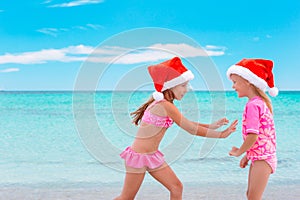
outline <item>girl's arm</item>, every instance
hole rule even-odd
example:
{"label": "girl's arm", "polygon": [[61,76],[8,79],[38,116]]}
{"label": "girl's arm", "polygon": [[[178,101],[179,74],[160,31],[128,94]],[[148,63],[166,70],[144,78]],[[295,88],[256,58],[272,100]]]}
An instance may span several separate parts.
{"label": "girl's arm", "polygon": [[248,135],[247,135],[245,140],[240,148],[234,147],[232,147],[232,149],[229,153],[229,155],[233,156],[237,156],[237,157],[241,155],[245,152],[251,148],[256,141],[258,137],[258,135],[253,133],[248,133]]}
{"label": "girl's arm", "polygon": [[217,129],[224,125],[227,125],[229,122],[229,120],[225,118],[222,118],[210,124],[203,124],[195,122],[193,122],[203,127],[210,129]]}
{"label": "girl's arm", "polygon": [[194,123],[196,125],[197,125],[201,126],[205,128],[209,128],[209,124],[203,124],[196,122],[191,122]]}
{"label": "girl's arm", "polygon": [[226,129],[222,131],[216,131],[205,127],[198,123],[190,121],[182,115],[175,105],[169,102],[163,102],[163,105],[166,111],[168,116],[172,118],[176,124],[186,131],[193,135],[212,138],[225,138],[229,136],[230,134],[236,130],[237,120],[236,120]]}

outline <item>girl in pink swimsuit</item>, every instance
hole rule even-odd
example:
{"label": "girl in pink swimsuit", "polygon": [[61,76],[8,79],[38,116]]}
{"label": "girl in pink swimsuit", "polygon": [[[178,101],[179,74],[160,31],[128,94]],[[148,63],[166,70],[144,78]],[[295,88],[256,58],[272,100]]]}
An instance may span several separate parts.
{"label": "girl in pink swimsuit", "polygon": [[240,148],[232,147],[232,150],[228,153],[232,156],[239,156],[246,152],[246,155],[240,160],[240,167],[245,168],[250,159],[252,164],[251,164],[249,172],[248,188],[247,193],[247,198],[253,200],[260,200],[261,199],[269,178],[270,174],[275,172],[277,164],[276,151],[276,136],[272,112],[272,107],[270,99],[264,92],[268,86],[270,96],[276,96],[278,93],[278,89],[274,85],[274,80],[272,72],[273,62],[269,60],[259,59],[243,59],[243,60],[232,66],[227,70],[227,75],[233,82],[233,86],[239,97],[249,97],[243,114],[242,129],[242,133],[244,141]]}
{"label": "girl in pink swimsuit", "polygon": [[114,199],[118,200],[125,199],[134,199],[143,181],[146,170],[153,177],[170,191],[170,199],[182,199],[182,193],[183,189],[182,184],[176,175],[164,159],[164,155],[158,149],[161,141],[166,131],[174,122],[179,126],[191,134],[199,136],[217,138],[226,138],[236,130],[237,120],[232,123],[228,128],[223,131],[218,131],[214,130],[229,122],[226,118],[221,119],[211,124],[202,124],[188,120],[183,116],[173,103],[173,99],[181,100],[187,91],[188,83],[194,76],[191,71],[187,70],[178,57],[176,57],[159,64],[148,67],[149,73],[153,81],[156,90],[150,99],[133,113],[133,123],[139,126],[135,139],[132,145],[126,148],[120,155],[125,161],[126,175],[121,195]]}

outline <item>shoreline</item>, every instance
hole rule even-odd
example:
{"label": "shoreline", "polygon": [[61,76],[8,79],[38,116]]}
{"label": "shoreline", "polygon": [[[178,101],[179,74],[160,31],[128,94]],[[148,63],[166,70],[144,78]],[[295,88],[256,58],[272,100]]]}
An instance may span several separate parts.
{"label": "shoreline", "polygon": [[[58,185],[49,186],[43,185],[25,185],[21,186],[15,185],[0,186],[0,199],[13,200],[30,200],[34,199],[53,200],[57,199],[64,200],[77,200],[86,199],[93,200],[99,199],[108,200],[118,196],[121,191],[122,184],[100,184],[102,185],[72,186],[70,185],[61,187]],[[245,199],[245,195],[247,184],[229,185],[214,184],[204,185],[197,185],[188,183],[184,183],[183,199],[191,200],[212,199],[216,200],[219,199],[227,199],[236,200]],[[300,184],[269,184],[264,193],[263,200],[300,199]],[[144,182],[142,185],[136,197],[136,200],[146,200],[169,199],[169,194],[167,190],[157,182]]]}

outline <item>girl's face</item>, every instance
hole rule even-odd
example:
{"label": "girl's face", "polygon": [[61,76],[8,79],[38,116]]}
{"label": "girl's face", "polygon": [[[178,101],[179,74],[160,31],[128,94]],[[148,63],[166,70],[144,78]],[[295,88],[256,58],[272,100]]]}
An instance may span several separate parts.
{"label": "girl's face", "polygon": [[175,99],[180,100],[182,99],[185,94],[188,90],[188,81],[171,88],[171,91],[174,93]]}
{"label": "girl's face", "polygon": [[231,81],[232,79],[233,84],[232,88],[237,92],[239,98],[240,97],[248,97],[249,93],[249,92],[251,89],[251,84],[246,80],[240,76],[235,74],[231,74],[230,77]]}

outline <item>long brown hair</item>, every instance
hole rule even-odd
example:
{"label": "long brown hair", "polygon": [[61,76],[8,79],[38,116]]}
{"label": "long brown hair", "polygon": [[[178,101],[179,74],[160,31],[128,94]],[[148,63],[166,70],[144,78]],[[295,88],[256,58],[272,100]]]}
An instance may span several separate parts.
{"label": "long brown hair", "polygon": [[[144,113],[144,112],[151,103],[155,101],[154,100],[152,96],[151,97],[147,102],[143,104],[135,111],[129,114],[134,117],[133,118],[132,122],[136,125],[138,125],[140,122]],[[170,102],[173,103],[173,101],[175,97],[173,92],[169,89],[163,91],[164,99],[165,99]]]}
{"label": "long brown hair", "polygon": [[252,85],[254,89],[256,94],[261,97],[266,104],[272,114],[273,114],[273,110],[271,101],[267,94],[260,89],[253,85]]}

